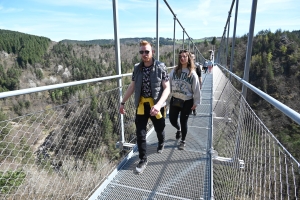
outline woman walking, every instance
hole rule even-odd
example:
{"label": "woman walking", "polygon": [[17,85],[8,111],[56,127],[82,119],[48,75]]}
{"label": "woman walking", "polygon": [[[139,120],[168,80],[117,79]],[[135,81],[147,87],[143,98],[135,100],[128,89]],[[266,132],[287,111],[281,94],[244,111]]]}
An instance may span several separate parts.
{"label": "woman walking", "polygon": [[[185,141],[188,129],[187,124],[189,116],[192,110],[196,109],[196,108],[200,103],[200,85],[194,62],[189,51],[185,50],[179,50],[178,65],[171,71],[169,76],[170,80],[171,90],[171,97],[169,114],[169,118],[171,123],[177,130],[176,135],[176,139],[181,139],[179,146],[179,150],[184,150],[186,145]],[[178,117],[180,113],[180,125],[178,122]]]}

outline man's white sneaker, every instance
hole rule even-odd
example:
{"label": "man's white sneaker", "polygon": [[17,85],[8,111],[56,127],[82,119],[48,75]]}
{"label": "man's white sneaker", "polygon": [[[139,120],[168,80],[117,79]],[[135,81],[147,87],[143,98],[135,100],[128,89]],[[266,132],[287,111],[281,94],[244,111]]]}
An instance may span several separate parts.
{"label": "man's white sneaker", "polygon": [[148,161],[147,163],[147,159],[144,159],[140,160],[140,161],[136,167],[136,171],[138,174],[142,173],[145,169],[147,165]]}

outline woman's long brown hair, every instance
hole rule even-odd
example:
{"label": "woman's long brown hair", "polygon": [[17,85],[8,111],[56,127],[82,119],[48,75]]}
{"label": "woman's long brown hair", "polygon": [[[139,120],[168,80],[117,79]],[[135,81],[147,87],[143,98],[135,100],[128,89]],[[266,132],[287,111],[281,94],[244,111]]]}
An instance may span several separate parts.
{"label": "woman's long brown hair", "polygon": [[182,65],[180,61],[180,54],[183,53],[187,53],[188,59],[187,68],[188,68],[190,72],[189,71],[188,77],[190,77],[192,73],[192,71],[195,71],[195,67],[196,68],[190,52],[187,50],[180,50],[178,56],[178,64],[175,68],[175,74],[179,77],[181,75],[182,69]]}

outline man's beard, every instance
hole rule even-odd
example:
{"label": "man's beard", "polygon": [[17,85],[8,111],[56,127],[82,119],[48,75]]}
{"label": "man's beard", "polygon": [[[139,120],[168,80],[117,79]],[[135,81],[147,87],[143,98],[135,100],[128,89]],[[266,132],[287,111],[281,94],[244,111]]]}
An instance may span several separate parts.
{"label": "man's beard", "polygon": [[147,58],[142,58],[142,59],[144,62],[148,62],[152,59],[149,57],[145,57]]}

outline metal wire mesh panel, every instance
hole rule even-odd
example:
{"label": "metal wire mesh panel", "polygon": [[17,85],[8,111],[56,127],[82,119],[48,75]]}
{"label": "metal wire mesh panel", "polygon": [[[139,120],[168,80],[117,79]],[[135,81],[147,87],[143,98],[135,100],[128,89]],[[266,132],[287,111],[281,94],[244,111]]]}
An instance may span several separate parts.
{"label": "metal wire mesh panel", "polygon": [[[214,193],[215,199],[298,199],[299,191],[299,183],[300,181],[298,164],[289,153],[284,148],[256,115],[239,92],[231,84],[219,68],[215,67],[214,73],[218,78],[215,83],[217,86],[215,90],[223,95],[218,96],[217,102],[214,107],[214,112],[216,116],[214,119],[214,130],[213,145],[218,154],[215,158],[213,170],[214,172]],[[222,79],[224,84],[217,84]]]}
{"label": "metal wire mesh panel", "polygon": [[[65,104],[5,120],[0,122],[1,139],[0,144],[0,199],[85,199],[91,191],[114,169],[125,152],[114,147],[120,136],[119,88],[104,92],[97,93],[91,96],[78,95],[78,98],[74,98]],[[127,136],[133,138],[133,131],[126,127],[135,122],[129,110],[135,110],[131,101],[127,103],[128,113],[124,120]]]}

